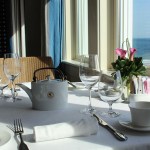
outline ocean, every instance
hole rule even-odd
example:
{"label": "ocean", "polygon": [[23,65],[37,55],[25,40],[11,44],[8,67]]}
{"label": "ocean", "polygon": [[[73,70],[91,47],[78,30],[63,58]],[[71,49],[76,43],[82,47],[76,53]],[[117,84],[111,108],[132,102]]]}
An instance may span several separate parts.
{"label": "ocean", "polygon": [[150,64],[150,38],[134,38],[133,41],[133,47],[136,48],[137,52],[136,50],[135,56],[138,57],[142,57],[143,59],[143,63]]}

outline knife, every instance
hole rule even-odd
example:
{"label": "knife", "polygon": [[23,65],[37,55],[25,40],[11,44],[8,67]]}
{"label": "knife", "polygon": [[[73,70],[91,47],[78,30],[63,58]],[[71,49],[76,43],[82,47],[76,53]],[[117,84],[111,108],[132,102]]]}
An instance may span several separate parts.
{"label": "knife", "polygon": [[77,88],[76,85],[75,86],[72,82],[68,81],[68,85],[69,83],[72,87]]}
{"label": "knife", "polygon": [[118,140],[122,141],[126,141],[128,138],[128,137],[124,135],[124,134],[117,130],[107,123],[102,119],[95,114],[92,115],[97,119],[97,120],[99,124],[100,125],[104,127],[110,131]]}

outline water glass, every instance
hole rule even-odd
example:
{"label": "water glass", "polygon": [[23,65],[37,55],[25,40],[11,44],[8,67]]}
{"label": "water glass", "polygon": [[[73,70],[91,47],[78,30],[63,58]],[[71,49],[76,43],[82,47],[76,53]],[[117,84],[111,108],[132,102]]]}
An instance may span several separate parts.
{"label": "water glass", "polygon": [[86,114],[90,114],[96,110],[92,107],[91,100],[91,91],[93,86],[99,81],[100,73],[99,62],[98,55],[94,54],[88,54],[90,55],[85,55],[81,56],[79,71],[79,76],[82,82],[88,90],[89,92],[89,103],[88,107],[82,110],[81,111],[81,112]]}
{"label": "water glass", "polygon": [[20,73],[21,71],[21,67],[20,58],[18,54],[16,53],[8,53],[4,54],[4,63],[3,61],[4,72],[8,79],[10,80],[11,84],[11,91],[12,97],[11,95],[10,101],[15,102],[13,101],[17,100],[17,93],[15,89],[15,84],[14,82],[16,78]]}
{"label": "water glass", "polygon": [[113,103],[114,103],[121,98],[123,90],[122,78],[121,77],[120,71],[117,71],[112,74],[112,75],[109,79],[109,81],[103,80],[99,82],[99,87],[98,92],[101,100],[103,100],[103,101],[108,103],[109,107],[109,110],[106,112],[101,113],[101,115],[107,115],[111,117],[116,117],[120,115],[120,113],[113,110],[112,107]]}

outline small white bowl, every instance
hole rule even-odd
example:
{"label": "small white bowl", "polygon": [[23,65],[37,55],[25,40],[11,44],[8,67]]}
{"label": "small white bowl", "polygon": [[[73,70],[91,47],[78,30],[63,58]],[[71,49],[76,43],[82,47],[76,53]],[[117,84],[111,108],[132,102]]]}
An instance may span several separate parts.
{"label": "small white bowl", "polygon": [[136,126],[141,126],[146,127],[150,126],[150,101],[136,101],[138,102],[130,103],[129,106],[131,114],[132,124]]}

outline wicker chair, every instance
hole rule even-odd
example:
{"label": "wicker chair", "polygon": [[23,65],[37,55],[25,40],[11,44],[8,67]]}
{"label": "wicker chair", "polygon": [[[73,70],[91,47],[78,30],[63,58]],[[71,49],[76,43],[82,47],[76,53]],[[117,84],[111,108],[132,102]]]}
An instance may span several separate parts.
{"label": "wicker chair", "polygon": [[[17,78],[15,79],[15,83],[29,82],[33,81],[33,75],[34,71],[40,68],[49,67],[53,67],[53,62],[51,57],[37,57],[33,56],[35,57],[22,57],[20,58],[21,62],[21,72]],[[37,74],[37,78],[40,80],[45,79],[45,77],[49,74],[52,79],[54,78],[54,74],[52,70],[42,70],[44,71],[39,71]],[[0,75],[2,78],[6,78],[6,77],[3,71],[3,67],[0,67]],[[0,58],[0,64],[3,64],[3,58]]]}

